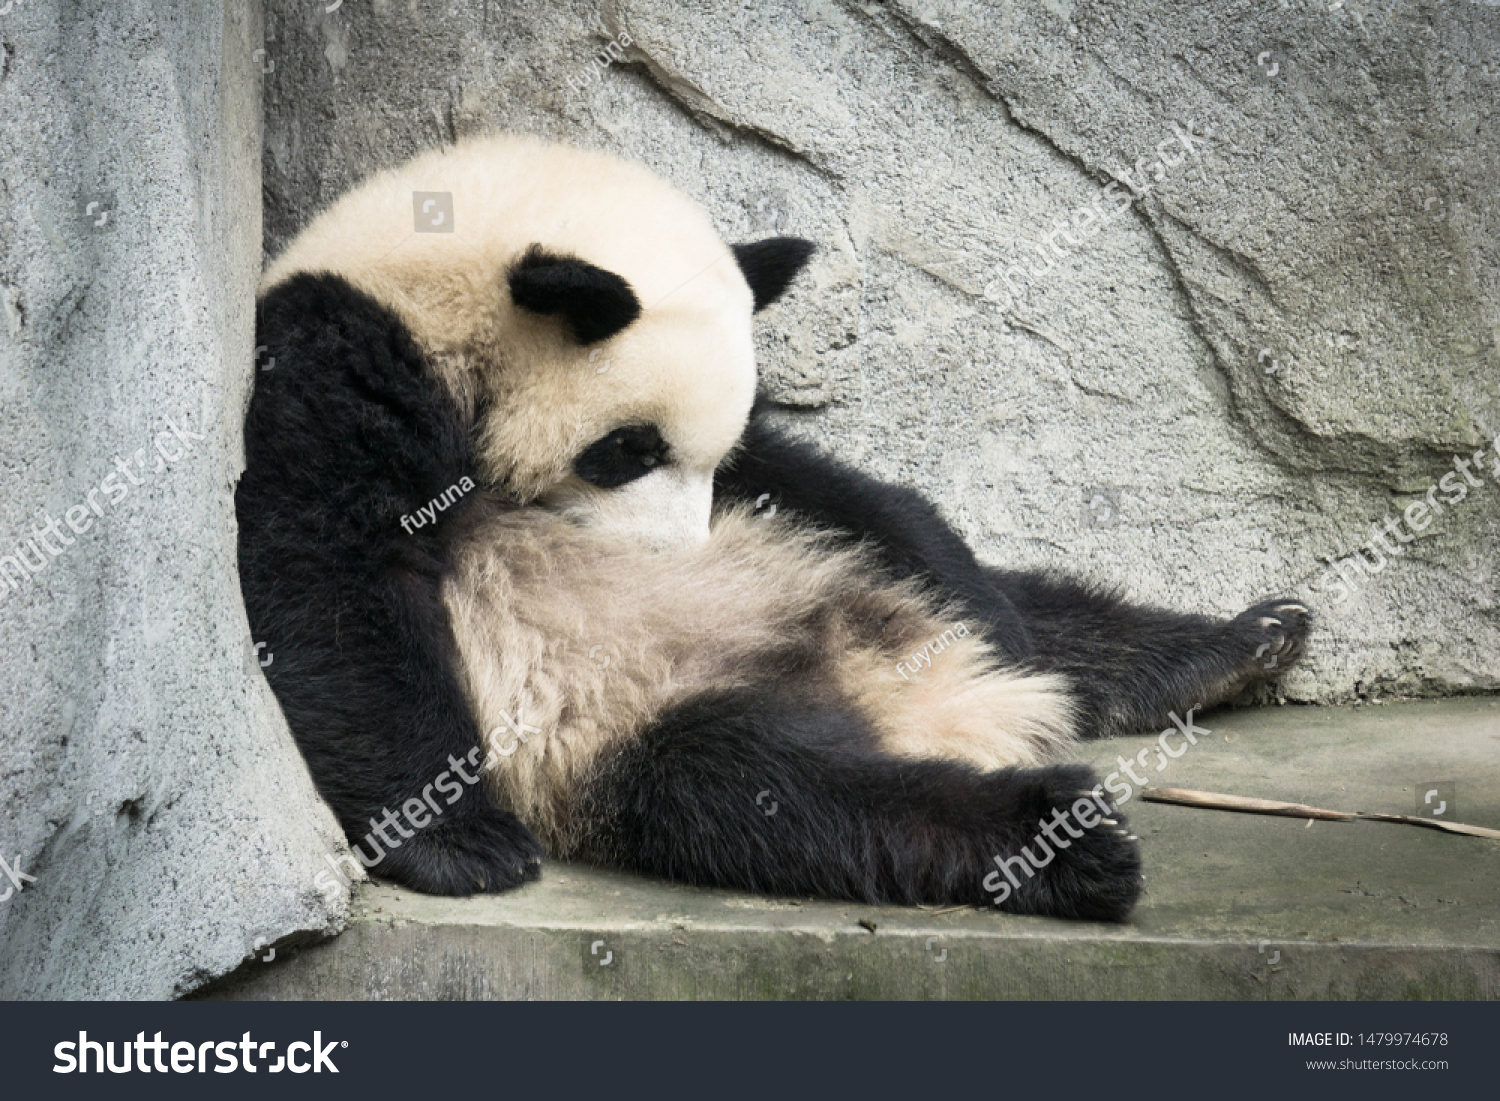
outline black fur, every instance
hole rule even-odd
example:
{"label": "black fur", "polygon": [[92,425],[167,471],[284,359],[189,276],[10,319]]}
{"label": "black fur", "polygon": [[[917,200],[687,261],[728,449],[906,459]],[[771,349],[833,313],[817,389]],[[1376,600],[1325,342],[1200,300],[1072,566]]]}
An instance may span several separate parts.
{"label": "black fur", "polygon": [[754,295],[754,310],[758,312],[776,301],[785,291],[813,254],[817,247],[811,242],[797,237],[774,237],[751,243],[733,245],[732,249],[739,267]]}
{"label": "black fur", "polygon": [[[818,895],[874,903],[987,905],[997,892],[984,885],[1000,856],[1012,856],[1035,839],[1054,808],[1065,812],[1097,782],[1087,767],[1065,766],[984,773],[954,762],[896,759],[872,749],[873,736],[859,716],[843,706],[769,689],[739,689],[693,699],[657,721],[650,731],[604,763],[586,791],[594,858],[645,873],[694,884],[782,895]],[[1009,911],[1097,920],[1123,920],[1137,899],[1141,883],[1138,851],[1115,811],[1117,825],[1099,824],[1055,851],[1052,859],[1000,905]]]}
{"label": "black fur", "polygon": [[535,243],[512,268],[508,277],[508,285],[514,304],[529,311],[546,315],[561,315],[576,340],[585,345],[604,340],[622,331],[640,316],[641,306],[633,290],[622,277],[578,258],[552,254]]}
{"label": "black fur", "polygon": [[[475,480],[474,459],[465,427],[396,317],[337,277],[303,274],[270,292],[257,308],[257,344],[266,345],[275,367],[259,372],[245,427],[246,469],[236,492],[241,583],[254,639],[266,643],[267,675],[321,792],[354,842],[369,832],[371,820],[417,796],[479,744],[479,733],[456,677],[455,647],[438,592],[452,535],[484,500],[477,489],[437,516],[435,523],[408,533],[400,523],[466,477]],[[424,891],[457,895],[512,886],[537,876],[542,849],[530,832],[476,783],[429,826],[390,850],[374,871]]]}

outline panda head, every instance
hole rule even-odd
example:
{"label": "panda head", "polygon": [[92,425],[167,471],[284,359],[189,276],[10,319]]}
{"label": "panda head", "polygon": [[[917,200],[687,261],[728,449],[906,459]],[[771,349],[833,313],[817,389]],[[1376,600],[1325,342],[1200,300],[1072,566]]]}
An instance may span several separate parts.
{"label": "panda head", "polygon": [[438,150],[369,180],[318,217],[266,271],[262,293],[300,271],[331,271],[372,296],[399,316],[472,423],[480,477],[518,503],[550,509],[580,524],[658,549],[694,545],[708,538],[714,471],[742,435],[757,391],[751,314],[775,301],[812,254],[812,244],[792,237],[729,247],[696,204],[644,168],[605,154],[518,137],[492,137]]}

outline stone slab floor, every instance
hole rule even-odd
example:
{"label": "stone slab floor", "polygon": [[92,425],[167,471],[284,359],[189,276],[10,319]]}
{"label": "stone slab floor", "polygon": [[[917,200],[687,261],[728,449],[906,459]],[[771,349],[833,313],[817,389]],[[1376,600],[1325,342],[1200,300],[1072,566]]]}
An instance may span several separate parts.
{"label": "stone slab floor", "polygon": [[[421,896],[375,881],[358,890],[350,929],[330,942],[280,948],[271,962],[252,961],[204,994],[229,998],[444,999],[500,998],[1217,999],[1463,999],[1500,997],[1500,842],[1388,822],[1309,822],[1133,801],[1125,808],[1143,846],[1147,890],[1131,921],[1120,926],[1074,923],[967,909],[949,912],[756,897],[678,887],[587,867],[550,864],[540,882],[508,895],[459,900]],[[1294,801],[1328,808],[1410,814],[1433,782],[1451,782],[1449,819],[1500,829],[1500,697],[1338,708],[1287,707],[1214,712],[1195,718],[1212,733],[1157,773],[1152,752],[1151,783]],[[1107,773],[1156,739],[1149,736],[1086,745],[1076,755]]]}

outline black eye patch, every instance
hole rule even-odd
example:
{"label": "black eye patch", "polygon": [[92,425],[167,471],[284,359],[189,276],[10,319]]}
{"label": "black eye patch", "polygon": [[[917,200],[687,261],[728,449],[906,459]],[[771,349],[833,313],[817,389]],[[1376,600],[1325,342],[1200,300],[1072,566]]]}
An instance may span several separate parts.
{"label": "black eye patch", "polygon": [[575,461],[574,470],[581,479],[601,488],[616,488],[644,476],[667,459],[668,447],[655,426],[624,426],[601,438],[584,450]]}

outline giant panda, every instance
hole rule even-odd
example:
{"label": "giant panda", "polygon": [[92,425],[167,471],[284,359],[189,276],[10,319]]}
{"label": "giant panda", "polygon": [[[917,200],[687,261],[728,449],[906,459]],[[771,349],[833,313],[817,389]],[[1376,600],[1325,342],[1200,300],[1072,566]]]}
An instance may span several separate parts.
{"label": "giant panda", "polygon": [[[544,855],[742,891],[904,904],[970,904],[1079,919],[1124,920],[1142,889],[1137,840],[1088,767],[1056,762],[1074,740],[1155,729],[1283,670],[1301,654],[1310,613],[1294,600],[1266,601],[1229,620],[1131,605],[1114,592],[1052,573],[986,567],[922,495],[867,476],[780,428],[758,397],[751,319],[781,295],[814,253],[811,243],[786,236],[729,247],[700,208],[650,171],[613,156],[517,136],[493,136],[442,148],[374,176],[313,220],[266,270],[257,300],[258,369],[244,427],[246,468],[236,490],[241,581],[253,637],[271,658],[264,670],[316,782],[365,868],[419,891],[453,896],[503,890],[536,878]],[[1083,799],[1100,808],[1063,835],[1045,831]],[[998,878],[1025,850],[1034,870]]]}

